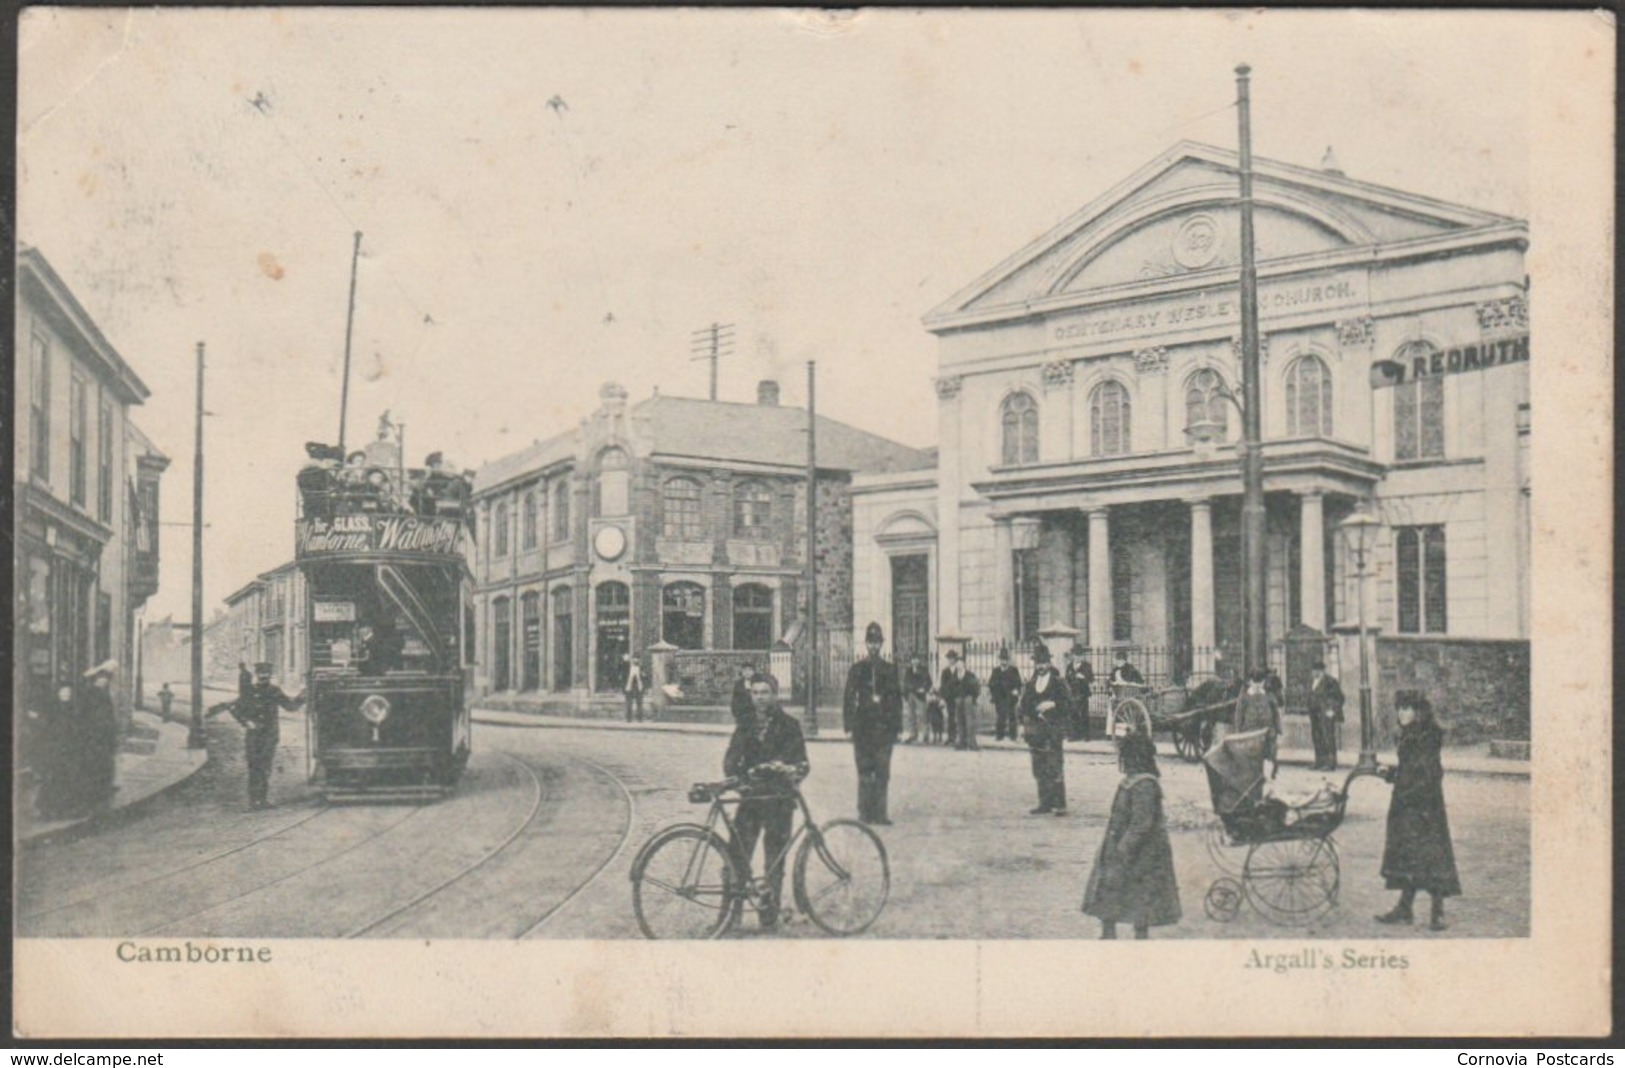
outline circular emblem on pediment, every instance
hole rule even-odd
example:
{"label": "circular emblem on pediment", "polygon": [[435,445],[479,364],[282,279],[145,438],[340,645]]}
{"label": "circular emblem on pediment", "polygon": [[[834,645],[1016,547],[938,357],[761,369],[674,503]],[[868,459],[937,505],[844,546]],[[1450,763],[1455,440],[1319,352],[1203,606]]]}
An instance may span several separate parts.
{"label": "circular emblem on pediment", "polygon": [[1197,214],[1186,218],[1176,231],[1172,244],[1172,253],[1176,262],[1188,270],[1197,270],[1211,265],[1217,257],[1219,249],[1219,226],[1214,217],[1207,214]]}

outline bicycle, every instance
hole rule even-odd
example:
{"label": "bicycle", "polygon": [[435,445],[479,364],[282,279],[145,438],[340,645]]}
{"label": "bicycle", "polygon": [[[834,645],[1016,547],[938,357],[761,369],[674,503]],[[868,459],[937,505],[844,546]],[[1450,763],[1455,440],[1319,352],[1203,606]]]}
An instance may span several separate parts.
{"label": "bicycle", "polygon": [[734,777],[719,782],[694,784],[689,791],[689,802],[710,805],[705,823],[676,823],[655,833],[640,850],[631,867],[634,912],[644,936],[651,939],[716,939],[730,932],[739,921],[746,903],[760,912],[769,906],[770,883],[766,875],[748,878],[749,858],[742,856],[730,810],[742,802],[794,798],[801,819],[778,856],[767,858],[764,872],[783,864],[800,843],[791,873],[796,907],[824,931],[840,937],[861,934],[877,920],[889,897],[890,875],[886,851],[877,834],[855,820],[835,819],[817,827],[801,791],[786,783],[763,788],[751,780]]}

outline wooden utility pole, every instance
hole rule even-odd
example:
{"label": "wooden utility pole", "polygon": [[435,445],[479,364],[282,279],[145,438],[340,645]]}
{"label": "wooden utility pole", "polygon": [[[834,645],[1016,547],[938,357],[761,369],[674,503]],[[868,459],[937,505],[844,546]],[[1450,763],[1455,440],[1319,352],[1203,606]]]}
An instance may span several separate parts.
{"label": "wooden utility pole", "polygon": [[709,399],[715,402],[718,398],[718,362],[721,357],[732,354],[734,341],[734,324],[714,322],[708,326],[693,332],[691,336],[691,361],[708,360],[710,364]]}
{"label": "wooden utility pole", "polygon": [[193,493],[192,582],[191,719],[188,742],[189,748],[201,749],[206,747],[203,711],[203,653],[204,631],[203,608],[203,504],[204,470],[203,430],[204,410],[205,344],[200,341],[196,347],[196,398]]}
{"label": "wooden utility pole", "polygon": [[357,230],[354,234],[354,241],[345,339],[343,373],[341,392],[341,414],[338,438],[338,449],[342,458],[345,448],[348,390],[350,378],[351,354],[359,253],[363,233]]}
{"label": "wooden utility pole", "polygon": [[1245,63],[1236,68],[1238,98],[1240,197],[1241,276],[1240,280],[1242,409],[1243,427],[1243,491],[1242,520],[1245,632],[1245,669],[1250,673],[1268,668],[1268,632],[1266,614],[1266,529],[1261,430],[1260,350],[1258,326],[1257,276],[1255,259],[1253,182],[1250,127],[1249,67]]}
{"label": "wooden utility pole", "polygon": [[816,361],[807,362],[808,386],[806,525],[806,542],[807,600],[808,608],[805,734],[818,736],[818,674],[819,662],[817,640],[817,502],[815,369]]}

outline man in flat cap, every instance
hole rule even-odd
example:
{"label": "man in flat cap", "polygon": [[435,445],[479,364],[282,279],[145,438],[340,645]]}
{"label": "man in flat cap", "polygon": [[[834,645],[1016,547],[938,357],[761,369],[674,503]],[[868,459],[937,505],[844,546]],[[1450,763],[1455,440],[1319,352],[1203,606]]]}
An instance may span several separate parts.
{"label": "man in flat cap", "polygon": [[248,797],[250,809],[270,808],[268,796],[271,771],[280,735],[280,710],[297,710],[304,704],[303,697],[290,698],[271,681],[271,663],[260,662],[255,665],[255,682],[246,700],[240,700],[233,710],[233,716],[246,728],[245,745],[248,768]]}
{"label": "man in flat cap", "polygon": [[858,817],[865,823],[890,825],[887,808],[890,763],[893,748],[902,726],[902,704],[899,680],[895,666],[881,655],[883,632],[878,622],[870,622],[865,631],[866,656],[854,663],[849,672],[843,698],[843,728],[853,741],[858,777]]}

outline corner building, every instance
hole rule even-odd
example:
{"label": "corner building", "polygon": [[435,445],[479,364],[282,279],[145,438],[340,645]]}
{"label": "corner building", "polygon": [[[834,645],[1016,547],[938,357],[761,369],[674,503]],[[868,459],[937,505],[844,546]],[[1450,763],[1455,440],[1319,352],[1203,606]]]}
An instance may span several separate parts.
{"label": "corner building", "polygon": [[[648,651],[659,642],[684,651],[760,651],[764,664],[774,643],[799,633],[806,609],[806,410],[780,406],[778,383],[762,381],[755,405],[656,395],[630,405],[625,388],[612,382],[600,389],[601,406],[575,428],[482,467],[475,477],[477,689],[482,693],[577,707],[598,694],[617,696],[626,681],[625,655],[639,656],[646,679],[653,679]],[[845,650],[852,627],[852,473],[927,468],[930,453],[818,416],[815,550],[818,554],[819,649]],[[698,684],[727,691],[729,668],[707,665]]]}
{"label": "corner building", "polygon": [[[1224,392],[1239,394],[1239,173],[1235,152],[1182,142],[934,309],[924,323],[939,340],[937,470],[856,479],[855,619],[890,619],[895,634],[960,631],[983,641],[1026,640],[1054,620],[1079,628],[1100,669],[1116,646],[1140,652],[1169,679],[1213,671],[1216,653],[1238,665],[1242,646],[1240,414]],[[1529,564],[1527,230],[1525,222],[1357,181],[1335,171],[1256,161],[1254,188],[1262,368],[1262,429],[1267,515],[1268,621],[1273,644],[1297,627],[1323,632],[1356,619],[1358,586],[1338,524],[1359,506],[1383,520],[1365,616],[1379,631],[1380,688],[1420,684],[1472,717],[1528,719]],[[1187,428],[1205,423],[1222,427],[1217,445],[1197,446]],[[1344,685],[1355,680],[1354,643],[1345,642]]]}

